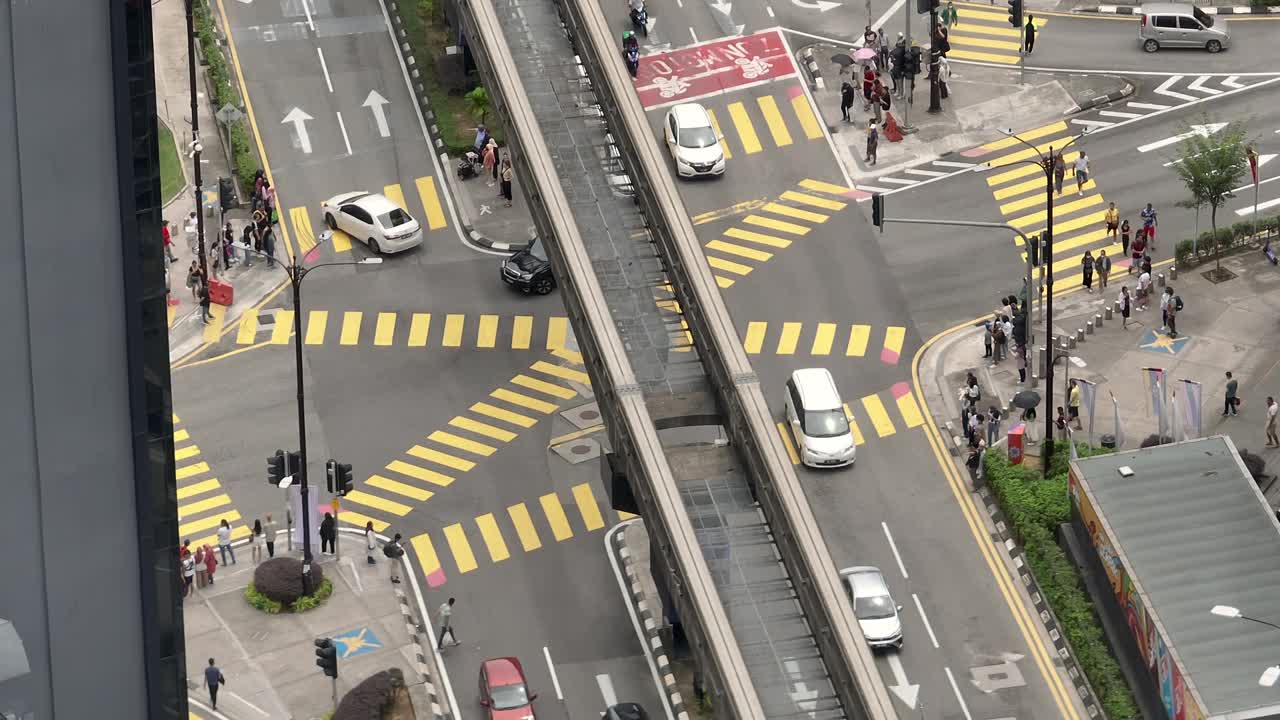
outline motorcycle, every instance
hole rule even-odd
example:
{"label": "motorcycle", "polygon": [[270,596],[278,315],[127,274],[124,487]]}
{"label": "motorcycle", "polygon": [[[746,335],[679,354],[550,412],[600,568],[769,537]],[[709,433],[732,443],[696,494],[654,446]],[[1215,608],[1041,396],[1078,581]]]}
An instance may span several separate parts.
{"label": "motorcycle", "polygon": [[647,9],[642,3],[638,6],[633,6],[630,11],[630,18],[634,29],[643,34],[647,39],[648,35],[648,21]]}
{"label": "motorcycle", "polygon": [[478,175],[481,164],[481,160],[478,154],[473,151],[468,151],[465,156],[459,159],[456,168],[457,175],[460,180],[466,180]]}
{"label": "motorcycle", "polygon": [[638,47],[633,46],[627,48],[624,54],[628,70],[633,78],[636,78],[638,74],[639,60]]}

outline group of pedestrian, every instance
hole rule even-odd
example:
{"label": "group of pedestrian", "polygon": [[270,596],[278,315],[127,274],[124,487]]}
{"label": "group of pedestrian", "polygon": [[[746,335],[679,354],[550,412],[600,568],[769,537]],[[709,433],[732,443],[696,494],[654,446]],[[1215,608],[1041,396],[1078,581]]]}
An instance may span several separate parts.
{"label": "group of pedestrian", "polygon": [[983,323],[984,359],[989,361],[989,366],[994,367],[1012,355],[1019,374],[1019,383],[1026,383],[1026,344],[1019,343],[1015,335],[1015,324],[1024,322],[1021,317],[1025,312],[1026,297],[1021,300],[1012,295],[1000,299],[1001,305],[999,310],[993,312],[992,317]]}
{"label": "group of pedestrian", "polygon": [[[1264,418],[1265,448],[1280,448],[1280,439],[1277,435],[1277,417],[1280,412],[1280,406],[1273,396],[1267,396],[1264,411]],[[1237,417],[1242,401],[1239,395],[1239,385],[1231,371],[1226,371],[1225,376],[1227,380],[1224,391],[1224,405],[1222,417]]]}
{"label": "group of pedestrian", "polygon": [[475,153],[480,157],[485,173],[490,177],[488,187],[498,186],[497,197],[505,201],[505,207],[512,207],[512,185],[514,178],[514,170],[509,156],[504,158],[497,142],[485,125],[481,124],[477,126],[476,136],[473,145]]}

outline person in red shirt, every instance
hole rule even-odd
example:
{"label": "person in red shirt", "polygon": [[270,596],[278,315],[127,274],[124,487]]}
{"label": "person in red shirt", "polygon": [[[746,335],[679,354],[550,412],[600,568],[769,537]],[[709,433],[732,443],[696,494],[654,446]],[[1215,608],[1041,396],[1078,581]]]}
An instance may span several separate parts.
{"label": "person in red shirt", "polygon": [[172,263],[177,261],[177,260],[173,253],[171,238],[171,233],[169,229],[169,222],[166,220],[162,220],[162,233],[164,250],[168,259]]}

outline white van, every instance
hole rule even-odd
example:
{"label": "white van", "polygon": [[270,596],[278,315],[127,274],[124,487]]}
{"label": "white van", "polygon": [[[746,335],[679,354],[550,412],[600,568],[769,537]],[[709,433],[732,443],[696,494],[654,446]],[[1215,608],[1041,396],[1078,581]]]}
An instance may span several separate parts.
{"label": "white van", "polygon": [[843,404],[831,373],[826,368],[809,368],[794,371],[786,383],[785,412],[787,421],[799,450],[802,463],[811,467],[841,467],[854,463],[856,449],[849,423],[844,411]]}
{"label": "white van", "polygon": [[1230,33],[1227,21],[1218,20],[1190,4],[1159,3],[1143,5],[1139,33],[1139,39],[1145,52],[1152,53],[1163,48],[1203,48],[1212,54],[1230,46]]}

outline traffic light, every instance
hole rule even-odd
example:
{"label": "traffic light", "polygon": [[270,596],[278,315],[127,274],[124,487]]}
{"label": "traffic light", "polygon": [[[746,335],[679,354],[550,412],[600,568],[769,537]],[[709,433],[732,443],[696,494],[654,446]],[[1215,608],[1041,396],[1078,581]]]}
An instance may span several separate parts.
{"label": "traffic light", "polygon": [[337,657],[337,651],[334,642],[331,638],[324,637],[314,639],[316,660],[316,665],[322,669],[325,675],[331,678],[338,678]]}
{"label": "traffic light", "polygon": [[267,469],[268,483],[273,486],[278,486],[283,479],[288,474],[286,466],[286,456],[284,451],[278,449],[274,455],[268,457],[267,464]]}
{"label": "traffic light", "polygon": [[937,10],[939,6],[939,0],[917,0],[916,4],[917,10],[917,14],[926,14]]}
{"label": "traffic light", "polygon": [[305,472],[302,461],[300,452],[287,452],[288,468],[288,474],[293,477],[295,482],[300,482]]}
{"label": "traffic light", "polygon": [[884,207],[884,199],[882,193],[873,193],[871,198],[872,210],[872,219],[873,225],[879,228],[883,232],[884,219],[883,215]]}
{"label": "traffic light", "polygon": [[1008,13],[1010,24],[1017,29],[1023,27],[1023,0],[1006,0],[1009,7]]}
{"label": "traffic light", "polygon": [[338,494],[345,497],[350,492],[354,489],[354,481],[352,475],[352,467],[350,464],[336,463],[336,485]]}
{"label": "traffic light", "polygon": [[918,46],[913,46],[910,52],[907,69],[910,75],[915,76],[921,74],[922,64],[921,59],[922,53],[922,49]]}
{"label": "traffic light", "polygon": [[1027,240],[1027,245],[1028,257],[1030,264],[1034,267],[1040,266],[1040,239],[1038,235],[1032,235]]}

